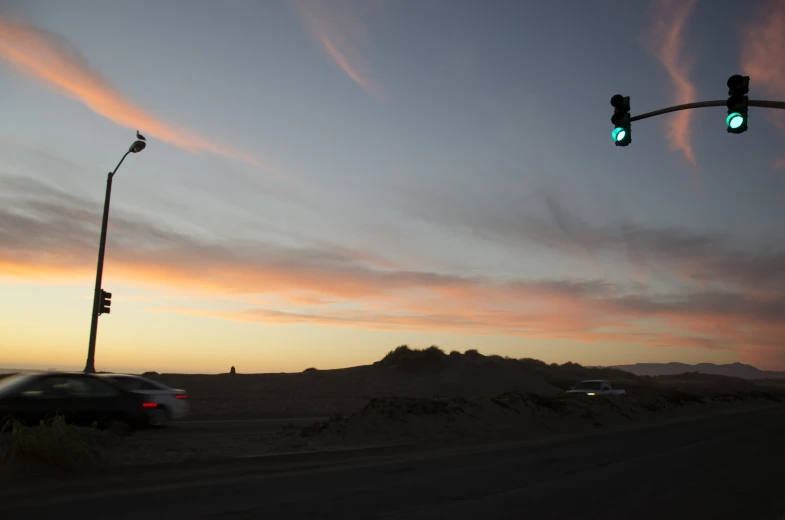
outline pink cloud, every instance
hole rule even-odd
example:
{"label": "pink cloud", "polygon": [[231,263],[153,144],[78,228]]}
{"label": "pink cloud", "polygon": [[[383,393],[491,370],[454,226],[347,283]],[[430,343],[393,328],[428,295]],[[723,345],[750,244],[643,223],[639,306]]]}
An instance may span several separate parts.
{"label": "pink cloud", "polygon": [[[744,74],[751,76],[751,90],[762,93],[761,97],[778,100],[785,97],[785,1],[764,1],[760,6],[755,20],[742,28],[741,35],[742,50],[741,57],[741,64]],[[785,115],[779,110],[758,110],[782,130],[785,130]],[[773,169],[785,168],[785,156],[774,160]]]}
{"label": "pink cloud", "polygon": [[751,76],[751,87],[767,96],[778,98],[785,96],[785,1],[768,1],[762,3],[755,21],[742,28],[742,44],[741,63],[745,74]]}
{"label": "pink cloud", "polygon": [[375,97],[383,97],[385,92],[382,86],[369,75],[367,64],[357,46],[367,40],[367,29],[363,20],[346,5],[338,1],[328,2],[321,0],[298,0],[296,3],[299,15],[313,38],[322,48],[328,57],[353,81],[369,94]]}
{"label": "pink cloud", "polygon": [[[663,64],[671,79],[674,88],[673,103],[682,104],[696,101],[696,89],[689,77],[693,61],[685,56],[684,43],[685,26],[696,4],[696,0],[653,0],[649,12],[651,26],[648,32],[642,36],[643,45]],[[670,144],[671,149],[681,151],[689,162],[697,164],[691,141],[691,123],[692,113],[688,111],[681,111],[668,116],[666,127],[666,137]]]}
{"label": "pink cloud", "polygon": [[11,64],[27,75],[41,81],[61,93],[83,103],[96,113],[121,126],[134,130],[139,129],[146,135],[165,142],[191,153],[210,152],[231,159],[240,161],[278,173],[272,168],[262,163],[252,155],[230,145],[218,143],[179,126],[165,122],[131,102],[88,64],[80,52],[61,36],[31,25],[5,18],[0,14],[0,58]]}

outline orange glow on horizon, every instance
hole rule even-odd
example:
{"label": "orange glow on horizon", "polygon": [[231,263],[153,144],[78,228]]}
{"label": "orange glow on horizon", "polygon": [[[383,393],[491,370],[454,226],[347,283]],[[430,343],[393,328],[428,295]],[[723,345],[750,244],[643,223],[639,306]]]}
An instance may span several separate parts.
{"label": "orange glow on horizon", "polygon": [[[246,262],[232,258],[202,256],[185,263],[176,255],[125,251],[114,249],[103,277],[153,289],[172,289],[205,301],[212,295],[230,299],[240,306],[239,310],[219,310],[174,306],[169,308],[158,306],[148,310],[224,319],[236,322],[284,325],[299,324],[386,331],[436,331],[477,335],[504,335],[538,339],[558,339],[584,343],[630,343],[653,346],[676,345],[700,349],[745,348],[768,345],[775,334],[785,334],[783,326],[764,317],[735,315],[704,310],[698,313],[668,309],[637,310],[614,299],[624,295],[606,284],[571,285],[531,282],[501,283],[483,279],[370,270],[366,268],[337,271],[329,267],[305,269],[287,264]],[[92,261],[67,255],[68,263],[59,266],[30,263],[14,263],[12,258],[0,259],[0,266],[6,276],[50,282],[90,281]],[[249,301],[266,294],[293,308],[268,308],[275,299],[254,307]],[[653,332],[655,322],[674,330]],[[355,310],[341,308],[350,304]],[[318,312],[307,310],[316,305]]]}

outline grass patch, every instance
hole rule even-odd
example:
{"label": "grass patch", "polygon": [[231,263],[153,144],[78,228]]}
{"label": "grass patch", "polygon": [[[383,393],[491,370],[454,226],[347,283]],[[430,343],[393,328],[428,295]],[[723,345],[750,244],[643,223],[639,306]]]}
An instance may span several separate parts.
{"label": "grass patch", "polygon": [[27,470],[55,470],[70,473],[89,469],[98,465],[104,458],[106,448],[117,438],[115,434],[100,429],[96,426],[86,427],[75,426],[66,422],[63,416],[58,415],[35,426],[28,426],[14,419],[6,423],[0,432],[0,459],[3,469]]}
{"label": "grass patch", "polygon": [[681,406],[690,403],[702,404],[705,400],[699,395],[678,390],[669,390],[661,393],[660,396],[669,404],[677,406]]}
{"label": "grass patch", "polygon": [[317,436],[331,429],[331,424],[327,421],[322,421],[306,426],[301,429],[300,434],[303,437],[312,437]]}
{"label": "grass patch", "polygon": [[561,396],[554,397],[533,393],[527,393],[527,400],[537,408],[544,408],[560,414],[564,414],[567,408],[567,404]]}
{"label": "grass patch", "polygon": [[766,391],[760,390],[750,391],[750,397],[753,399],[762,399],[769,400],[780,403],[784,400],[779,396]]}

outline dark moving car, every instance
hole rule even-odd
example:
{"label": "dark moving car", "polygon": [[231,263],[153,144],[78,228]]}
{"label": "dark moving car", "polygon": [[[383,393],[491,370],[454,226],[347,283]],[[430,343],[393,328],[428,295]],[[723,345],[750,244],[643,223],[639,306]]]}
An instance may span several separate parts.
{"label": "dark moving car", "polygon": [[118,423],[134,426],[148,424],[151,413],[158,405],[143,395],[126,390],[119,384],[93,375],[80,373],[41,373],[37,374],[19,374],[0,379],[0,424],[4,424],[12,417],[28,425],[33,425],[60,414],[70,423],[89,426],[95,423],[103,427]]}

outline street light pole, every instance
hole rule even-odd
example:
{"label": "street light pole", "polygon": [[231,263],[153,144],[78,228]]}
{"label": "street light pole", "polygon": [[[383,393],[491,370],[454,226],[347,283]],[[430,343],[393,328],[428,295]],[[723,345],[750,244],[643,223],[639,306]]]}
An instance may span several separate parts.
{"label": "street light pole", "polygon": [[95,349],[97,333],[98,319],[100,313],[100,305],[102,286],[102,276],[110,203],[111,192],[113,177],[129,153],[138,153],[146,147],[145,138],[137,132],[137,136],[139,140],[135,141],[121,159],[114,170],[108,173],[103,213],[97,267],[93,306],[92,311],[90,335],[87,360],[84,370],[85,373],[95,373]]}

